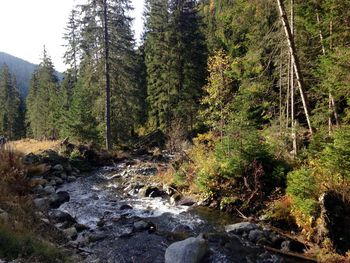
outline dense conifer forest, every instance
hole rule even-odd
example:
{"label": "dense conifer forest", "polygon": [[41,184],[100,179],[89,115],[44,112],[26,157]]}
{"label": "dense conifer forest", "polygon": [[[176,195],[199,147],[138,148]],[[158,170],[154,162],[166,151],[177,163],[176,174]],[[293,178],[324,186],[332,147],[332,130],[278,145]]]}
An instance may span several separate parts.
{"label": "dense conifer forest", "polygon": [[68,67],[61,82],[53,64],[44,48],[41,62],[32,75],[27,98],[21,96],[14,76],[5,64],[0,70],[0,134],[11,140],[27,137],[39,139],[63,139],[68,137],[73,141],[96,145],[108,150],[131,149],[143,138],[156,132],[164,143],[163,147],[173,152],[185,152],[170,172],[171,182],[181,189],[203,196],[224,210],[233,213],[262,216],[279,226],[296,227],[309,240],[323,242],[323,247],[328,248],[329,243],[320,231],[324,218],[320,197],[330,194],[348,204],[350,200],[350,85],[350,1],[338,0],[303,1],[299,0],[198,0],[146,0],[144,12],[144,33],[138,45],[133,37],[130,0],[88,1],[72,10],[64,36],[66,43],[65,63]]}

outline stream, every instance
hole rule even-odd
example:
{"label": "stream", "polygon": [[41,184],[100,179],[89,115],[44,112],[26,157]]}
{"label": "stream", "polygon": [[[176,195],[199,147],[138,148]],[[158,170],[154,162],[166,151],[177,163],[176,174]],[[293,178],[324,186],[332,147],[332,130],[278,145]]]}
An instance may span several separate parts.
{"label": "stream", "polygon": [[140,197],[138,193],[143,186],[149,184],[152,177],[158,170],[163,169],[165,165],[140,158],[131,161],[122,162],[113,167],[103,167],[70,183],[64,185],[59,189],[70,193],[70,201],[62,205],[59,209],[70,214],[81,224],[86,226],[86,230],[80,232],[76,240],[72,241],[79,250],[84,262],[95,263],[99,262],[114,263],[163,263],[166,248],[172,243],[193,236],[198,236],[201,232],[207,236],[210,252],[203,262],[213,263],[244,262],[303,262],[266,252],[263,248],[251,244],[240,237],[225,232],[224,225],[236,223],[241,219],[231,217],[227,214],[204,207],[196,206],[171,206],[168,197]]}

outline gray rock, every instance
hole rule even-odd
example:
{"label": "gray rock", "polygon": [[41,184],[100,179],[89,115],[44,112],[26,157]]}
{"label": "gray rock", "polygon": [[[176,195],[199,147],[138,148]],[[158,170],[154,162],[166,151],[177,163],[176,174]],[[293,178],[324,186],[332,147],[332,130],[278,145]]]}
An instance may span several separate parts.
{"label": "gray rock", "polygon": [[99,233],[94,233],[88,236],[88,241],[91,242],[95,242],[100,241],[107,238],[109,235],[105,233],[101,232]]}
{"label": "gray rock", "polygon": [[256,224],[248,222],[240,222],[242,223],[238,223],[230,225],[225,226],[226,233],[227,232],[232,232],[236,234],[243,234],[245,232],[252,231],[250,230],[257,229],[258,227]]}
{"label": "gray rock", "polygon": [[249,232],[248,238],[251,242],[255,243],[262,239],[263,237],[264,239],[264,232],[262,230],[256,229],[254,229]]}
{"label": "gray rock", "polygon": [[51,194],[55,193],[55,188],[52,186],[49,185],[43,188],[43,192],[50,195]]}
{"label": "gray rock", "polygon": [[133,227],[134,227],[134,231],[142,231],[148,229],[150,225],[150,223],[142,220],[140,221],[138,221],[134,222]]}
{"label": "gray rock", "polygon": [[72,182],[76,181],[77,178],[74,176],[68,176],[67,180],[68,182]]}
{"label": "gray rock", "polygon": [[175,193],[177,194],[173,194],[170,198],[170,204],[174,206],[174,205],[178,204],[176,203],[182,199],[182,195],[179,193]]}
{"label": "gray rock", "polygon": [[141,188],[138,193],[138,196],[142,198],[143,197],[160,197],[165,193],[157,188],[158,187],[152,186],[147,186],[142,188]]}
{"label": "gray rock", "polygon": [[56,185],[62,185],[64,183],[63,179],[59,178],[60,177],[55,177],[54,179],[56,183]]}
{"label": "gray rock", "polygon": [[59,210],[51,210],[48,215],[49,215],[50,220],[54,222],[55,223],[60,223],[65,222],[67,221],[72,223],[76,223],[76,220],[69,214],[63,211]]}
{"label": "gray rock", "polygon": [[177,203],[177,205],[186,206],[192,206],[197,203],[195,202],[197,201],[192,200],[194,199],[187,198],[184,198],[180,199]]}
{"label": "gray rock", "polygon": [[48,198],[38,198],[33,200],[34,204],[38,209],[43,210],[47,210],[49,208],[50,204],[50,199]]}
{"label": "gray rock", "polygon": [[121,205],[119,209],[122,210],[129,210],[133,209],[130,205],[124,204],[122,205]]}
{"label": "gray rock", "polygon": [[5,211],[1,209],[0,210],[0,222],[7,223],[9,222],[9,214]]}
{"label": "gray rock", "polygon": [[128,237],[132,236],[132,235],[134,231],[133,232],[133,227],[126,227],[122,228],[119,228],[116,233],[117,236],[122,238],[124,237]]}
{"label": "gray rock", "polygon": [[201,261],[208,251],[208,246],[207,242],[201,234],[196,238],[192,237],[172,244],[166,249],[165,256],[165,263],[198,263],[203,261]]}
{"label": "gray rock", "polygon": [[66,180],[67,178],[67,174],[64,172],[63,171],[60,175],[61,179]]}
{"label": "gray rock", "polygon": [[78,233],[75,227],[71,227],[63,230],[62,231],[64,234],[68,239],[72,239],[72,240],[76,238],[78,234]]}
{"label": "gray rock", "polygon": [[50,186],[56,186],[56,181],[54,179],[50,180],[51,181],[47,184]]}
{"label": "gray rock", "polygon": [[50,199],[50,204],[51,208],[59,208],[60,205],[64,203],[69,201],[70,199],[69,193],[65,191],[61,191],[52,195]]}
{"label": "gray rock", "polygon": [[53,166],[53,170],[61,172],[64,171],[64,167],[60,164],[55,164],[57,165]]}
{"label": "gray rock", "polygon": [[26,155],[22,158],[22,162],[27,165],[31,165],[40,163],[40,158],[36,155],[32,153],[30,153]]}

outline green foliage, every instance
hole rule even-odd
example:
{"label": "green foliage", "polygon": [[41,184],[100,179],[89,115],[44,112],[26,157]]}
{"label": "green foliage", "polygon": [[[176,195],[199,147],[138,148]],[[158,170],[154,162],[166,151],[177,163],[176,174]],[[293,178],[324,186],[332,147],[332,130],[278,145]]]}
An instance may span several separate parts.
{"label": "green foliage", "polygon": [[156,127],[166,132],[171,128],[171,123],[175,120],[180,120],[183,124],[184,130],[188,131],[192,130],[196,122],[196,116],[198,108],[197,104],[201,94],[201,89],[205,82],[206,70],[206,50],[204,40],[200,30],[200,18],[196,9],[196,1],[170,1],[164,0],[158,1],[152,0],[147,2],[147,14],[145,48],[145,59],[147,71],[147,83],[149,111],[150,122],[154,122]]}
{"label": "green foliage", "polygon": [[35,138],[59,138],[59,133],[61,125],[60,120],[62,113],[62,105],[59,82],[50,57],[48,55],[45,48],[44,49],[42,61],[36,70],[33,74],[30,86],[29,94],[27,98],[27,121],[29,122],[30,130],[30,134]]}
{"label": "green foliage", "polygon": [[313,177],[311,169],[305,168],[304,167],[300,169],[289,173],[287,177],[288,186],[286,191],[288,195],[292,197],[294,207],[305,215],[311,217],[315,217],[317,211],[318,187],[316,179]]}
{"label": "green foliage", "polygon": [[321,161],[329,171],[335,174],[339,174],[343,180],[350,180],[350,126],[344,126],[336,131],[334,134],[334,142],[326,146],[321,155]]}
{"label": "green foliage", "polygon": [[96,119],[93,115],[93,110],[91,106],[93,103],[93,96],[91,93],[90,83],[84,81],[84,77],[78,79],[78,82],[74,90],[70,107],[67,113],[66,121],[65,121],[63,129],[63,135],[71,138],[78,141],[87,143],[99,141],[99,134],[97,128],[98,123]]}
{"label": "green foliage", "polygon": [[16,79],[12,75],[7,65],[4,65],[0,70],[0,135],[4,136],[9,139],[19,139],[25,135],[24,126],[24,107],[23,102],[17,89],[16,83]]}

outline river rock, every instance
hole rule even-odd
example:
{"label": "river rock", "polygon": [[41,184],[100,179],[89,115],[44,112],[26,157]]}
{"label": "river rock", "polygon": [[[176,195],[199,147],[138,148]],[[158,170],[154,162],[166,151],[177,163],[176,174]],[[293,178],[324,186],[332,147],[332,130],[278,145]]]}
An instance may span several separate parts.
{"label": "river rock", "polygon": [[122,204],[124,205],[121,205],[119,209],[122,210],[129,210],[133,209],[130,205],[126,204]]}
{"label": "river rock", "polygon": [[250,222],[242,222],[234,224],[225,226],[226,233],[227,232],[232,232],[236,234],[243,234],[244,232],[248,232],[254,229],[256,229],[259,227],[255,224]]}
{"label": "river rock", "polygon": [[45,179],[41,178],[33,178],[30,180],[30,184],[32,187],[39,186],[43,186],[47,184],[49,182]]}
{"label": "river rock", "polygon": [[50,198],[37,198],[33,200],[34,205],[39,209],[42,210],[47,210],[50,206]]}
{"label": "river rock", "polygon": [[175,193],[177,194],[173,194],[170,198],[170,204],[174,206],[174,205],[178,204],[176,203],[182,199],[182,195],[179,193]]}
{"label": "river rock", "polygon": [[74,224],[77,223],[76,221],[70,214],[60,210],[51,210],[48,214],[51,221],[53,221],[55,223],[70,222]]}
{"label": "river rock", "polygon": [[30,165],[32,165],[40,163],[40,157],[32,153],[28,153],[30,154],[25,155],[22,159],[23,164]]}
{"label": "river rock", "polygon": [[68,182],[73,182],[77,180],[78,179],[74,176],[68,176],[67,179]]}
{"label": "river rock", "polygon": [[118,229],[116,233],[117,236],[121,238],[128,237],[133,236],[131,235],[135,232],[134,231],[133,227],[132,227],[126,226],[128,227],[124,227],[118,228]]}
{"label": "river rock", "polygon": [[60,178],[64,180],[66,180],[68,177],[66,172],[62,172],[61,174],[60,172]]}
{"label": "river rock", "polygon": [[176,242],[172,244],[166,249],[165,256],[165,263],[197,263],[202,262],[203,257],[205,256],[208,251],[208,246],[207,241],[200,234],[197,238],[191,237],[182,241]]}
{"label": "river rock", "polygon": [[138,195],[140,197],[159,197],[163,195],[165,193],[157,188],[158,187],[152,186],[147,186],[140,189]]}
{"label": "river rock", "polygon": [[58,165],[53,166],[53,170],[56,171],[60,172],[64,171],[64,169],[62,165],[60,164],[56,164]]}
{"label": "river rock", "polygon": [[249,232],[248,238],[251,242],[256,243],[260,240],[265,237],[264,232],[262,230],[256,229],[254,229]]}
{"label": "river rock", "polygon": [[88,240],[90,243],[100,241],[107,238],[109,235],[107,233],[101,232],[97,232],[99,233],[94,233],[89,235],[88,238]]}
{"label": "river rock", "polygon": [[63,230],[62,231],[64,234],[68,239],[72,239],[72,240],[76,238],[78,234],[78,233],[75,227],[71,227]]}
{"label": "river rock", "polygon": [[59,208],[60,205],[64,203],[69,201],[70,199],[69,193],[65,191],[59,191],[51,196],[50,203],[51,208]]}
{"label": "river rock", "polygon": [[133,222],[135,223],[133,225],[134,231],[140,231],[147,230],[149,228],[150,224],[151,223],[142,220],[140,221]]}
{"label": "river rock", "polygon": [[197,203],[195,202],[197,201],[192,200],[194,199],[187,198],[184,198],[180,199],[177,203],[177,205],[186,206],[192,206]]}
{"label": "river rock", "polygon": [[43,188],[43,192],[49,195],[52,194],[56,193],[55,192],[55,188],[52,186],[49,185]]}

